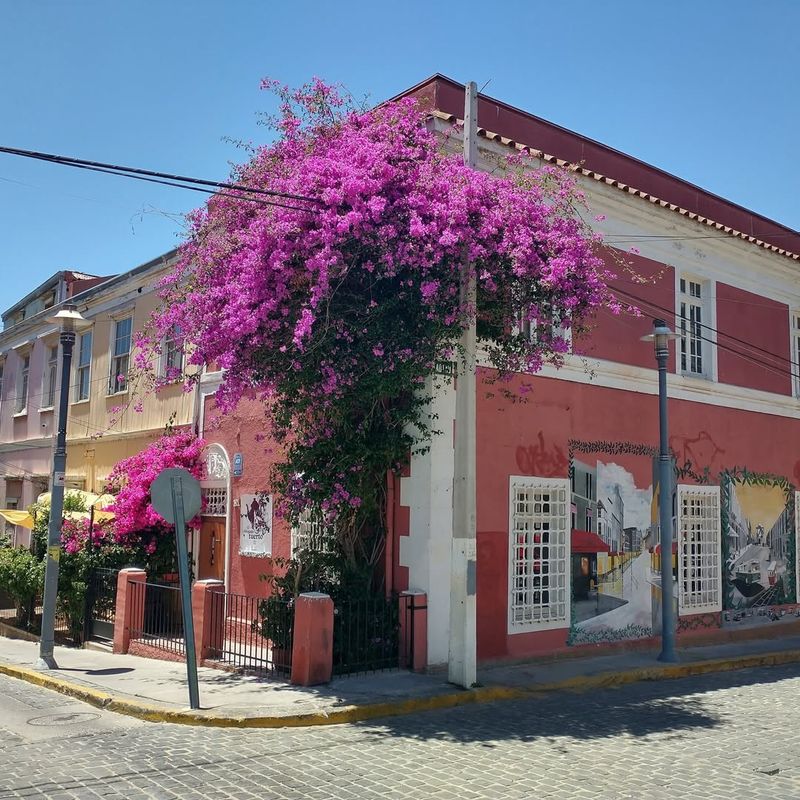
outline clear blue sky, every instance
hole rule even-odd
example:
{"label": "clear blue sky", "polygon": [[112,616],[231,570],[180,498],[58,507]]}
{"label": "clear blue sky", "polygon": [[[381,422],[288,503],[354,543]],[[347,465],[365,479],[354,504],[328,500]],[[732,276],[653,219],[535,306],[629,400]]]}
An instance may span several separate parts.
{"label": "clear blue sky", "polygon": [[[497,3],[375,2],[268,2],[264,0],[139,0],[127,3],[98,0],[6,2],[0,8],[0,144],[214,179],[227,178],[229,163],[242,155],[222,137],[261,141],[268,133],[256,123],[256,112],[268,108],[269,97],[257,89],[262,75],[298,85],[314,75],[345,84],[356,95],[380,101],[437,72],[487,85],[486,93],[645,160],[792,227],[800,228],[798,144],[800,65],[800,4],[796,0],[626,1],[534,0]],[[180,216],[200,202],[201,195],[0,155],[0,308],[5,309],[58,269],[70,268],[100,275],[124,271],[169,249],[180,240]]]}

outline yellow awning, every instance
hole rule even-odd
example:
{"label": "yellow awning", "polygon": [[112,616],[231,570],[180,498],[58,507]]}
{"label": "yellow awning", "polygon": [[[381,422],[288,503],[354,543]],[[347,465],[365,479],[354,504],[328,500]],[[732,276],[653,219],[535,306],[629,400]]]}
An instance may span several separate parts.
{"label": "yellow awning", "polygon": [[15,525],[19,525],[28,529],[32,530],[34,526],[34,520],[29,512],[12,509],[0,509],[0,516],[8,522]]}

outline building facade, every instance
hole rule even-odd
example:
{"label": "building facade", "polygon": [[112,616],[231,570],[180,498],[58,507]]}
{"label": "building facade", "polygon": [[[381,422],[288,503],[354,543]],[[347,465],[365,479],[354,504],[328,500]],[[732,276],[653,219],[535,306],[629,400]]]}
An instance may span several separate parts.
{"label": "building facade", "polygon": [[[615,277],[611,286],[621,301],[639,309],[639,314],[598,312],[585,334],[575,334],[563,367],[516,379],[534,384],[530,402],[512,405],[486,388],[487,369],[479,366],[477,390],[477,656],[483,661],[565,652],[577,646],[653,637],[658,632],[660,593],[657,498],[653,498],[653,460],[658,451],[657,371],[652,346],[640,340],[662,318],[678,333],[669,357],[668,400],[670,447],[676,462],[677,488],[672,503],[675,522],[674,586],[678,600],[680,637],[760,624],[780,625],[799,614],[795,485],[800,485],[800,385],[798,363],[800,328],[800,234],[640,161],[483,95],[478,102],[479,167],[493,170],[505,156],[527,149],[536,165],[570,165],[606,243],[601,251]],[[408,474],[396,480],[392,550],[396,588],[426,591],[428,596],[428,655],[432,666],[448,659],[453,460],[452,420],[456,393],[451,385],[433,399],[443,429],[427,454],[413,457]],[[430,104],[434,127],[444,133],[463,115],[463,87],[439,75],[408,91]],[[584,580],[577,600],[573,571],[594,547],[599,585]],[[603,542],[594,545],[587,536],[594,532]]]}
{"label": "building facade", "polygon": [[[157,283],[169,270],[175,253],[169,253],[132,270],[107,278],[60,271],[3,314],[4,329],[0,335],[0,467],[0,507],[27,508],[49,485],[56,426],[56,410],[62,378],[58,327],[46,320],[66,302],[74,303],[89,324],[77,331],[69,380],[68,433],[66,486],[100,493],[115,463],[140,451],[163,432],[168,422],[178,427],[194,423],[194,394],[184,392],[181,383],[166,387],[154,395],[143,392],[134,367],[135,333],[143,328],[158,302]],[[165,347],[164,357],[176,362],[183,354]]]}

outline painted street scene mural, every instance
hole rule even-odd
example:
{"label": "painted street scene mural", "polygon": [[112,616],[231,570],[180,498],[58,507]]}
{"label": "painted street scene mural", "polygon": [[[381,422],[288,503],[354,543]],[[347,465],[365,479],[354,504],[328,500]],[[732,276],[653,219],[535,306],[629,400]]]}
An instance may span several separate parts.
{"label": "painted street scene mural", "polygon": [[571,461],[573,614],[569,643],[578,644],[646,637],[654,634],[653,619],[660,594],[660,552],[658,526],[653,524],[658,512],[653,506],[652,485],[638,487],[630,471],[611,460],[607,462],[588,456]]}
{"label": "painted street scene mural", "polygon": [[795,571],[794,567],[796,547],[792,504],[788,502],[787,488],[782,481],[751,475],[747,480],[740,478],[728,478],[724,508],[725,524],[725,575],[723,601],[725,622],[758,622],[769,621],[786,614],[786,609],[775,609],[796,602]]}

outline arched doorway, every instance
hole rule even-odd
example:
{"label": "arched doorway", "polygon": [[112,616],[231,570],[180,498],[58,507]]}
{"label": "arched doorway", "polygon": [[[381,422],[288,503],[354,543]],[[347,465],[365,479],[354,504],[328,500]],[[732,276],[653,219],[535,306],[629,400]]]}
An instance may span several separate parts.
{"label": "arched doorway", "polygon": [[206,451],[204,475],[201,481],[201,491],[204,505],[201,515],[201,523],[195,556],[195,569],[197,578],[201,580],[210,578],[226,581],[226,572],[230,493],[230,474],[229,459],[223,447],[217,444],[210,444]]}

